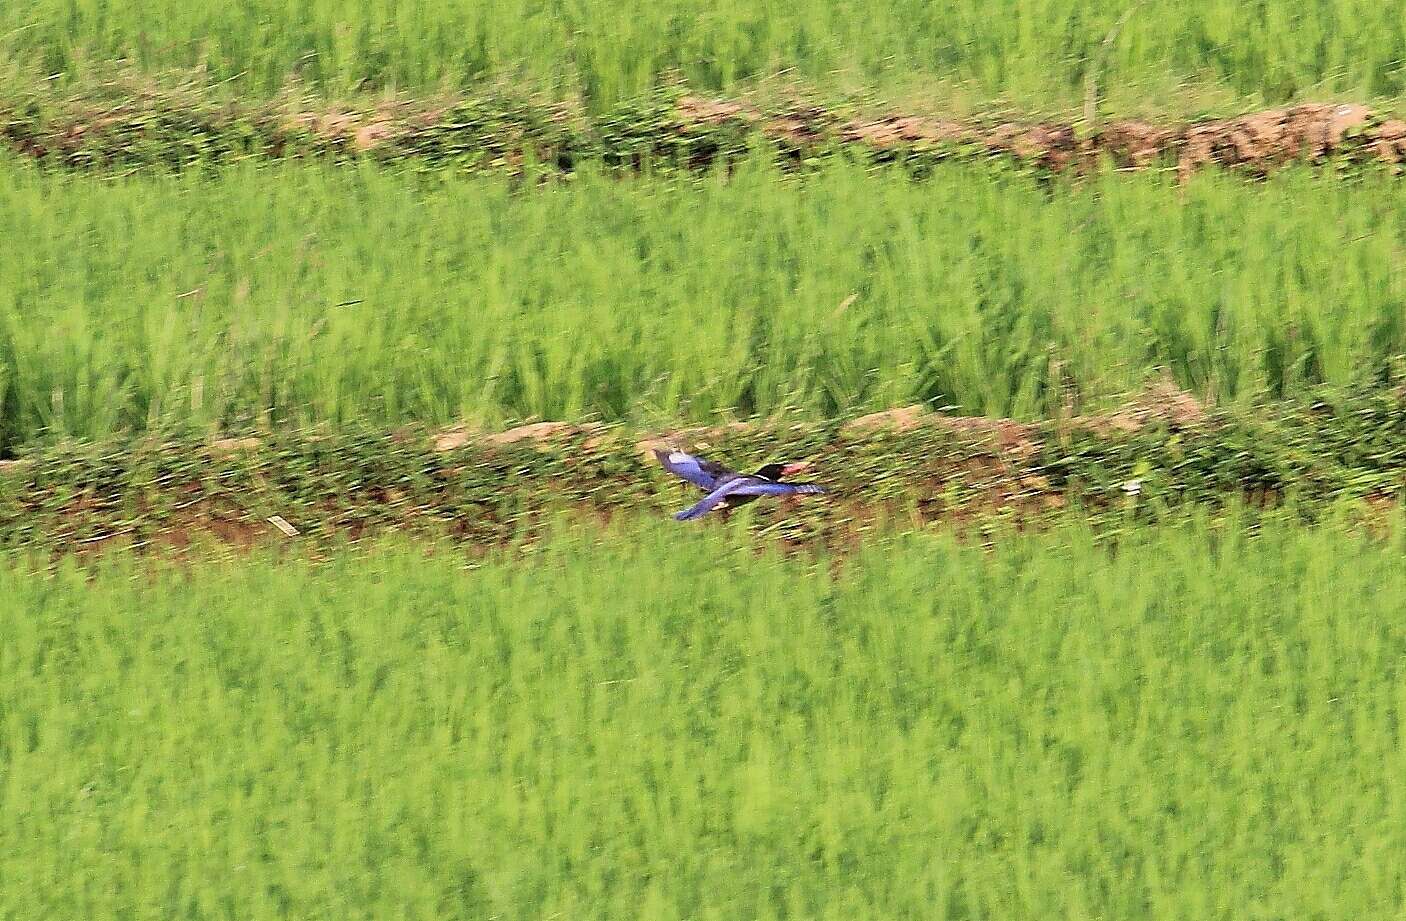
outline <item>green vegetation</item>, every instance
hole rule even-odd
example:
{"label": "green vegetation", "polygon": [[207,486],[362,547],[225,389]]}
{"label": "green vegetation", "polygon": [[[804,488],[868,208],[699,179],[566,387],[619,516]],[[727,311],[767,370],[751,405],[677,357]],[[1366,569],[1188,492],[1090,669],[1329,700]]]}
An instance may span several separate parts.
{"label": "green vegetation", "polygon": [[761,161],[723,178],[615,181],[587,175],[525,191],[492,177],[428,183],[384,172],[295,166],[103,181],[49,174],[13,161],[0,174],[0,236],[25,243],[0,249],[0,362],[6,444],[51,434],[97,437],[124,431],[317,423],[387,425],[533,417],[655,422],[784,411],[832,416],[917,401],[979,413],[1036,417],[1064,406],[1096,407],[1164,365],[1191,392],[1217,402],[1298,394],[1320,380],[1338,384],[1373,375],[1406,349],[1406,277],[1401,273],[1406,193],[1393,181],[1290,173],[1257,187],[1224,176],[1200,175],[1180,194],[1166,177],[1138,176],[1072,186],[954,166],[924,184],[838,162],[803,181],[782,178]]}
{"label": "green vegetation", "polygon": [[[850,549],[859,537],[934,524],[959,533],[1001,538],[1009,526],[1040,527],[1071,506],[1103,536],[1117,538],[1133,526],[1206,514],[1220,516],[1244,502],[1274,520],[1382,523],[1384,507],[1406,487],[1406,391],[1381,387],[1359,392],[1324,392],[1310,402],[1211,414],[1191,422],[1152,417],[1132,432],[1119,428],[1138,418],[1131,408],[1110,417],[1027,426],[1003,425],[1004,443],[990,432],[929,420],[908,430],[859,430],[836,422],[745,427],[683,436],[684,444],[702,441],[708,454],[749,470],[778,458],[809,458],[830,495],[795,506],[760,502],[741,515],[755,531],[814,549]],[[641,431],[591,425],[508,443],[477,437],[447,447],[424,431],[283,433],[210,445],[202,436],[30,445],[0,472],[0,547],[77,551],[134,544],[145,548],[181,548],[209,537],[237,545],[283,538],[267,520],[278,514],[297,529],[299,546],[337,550],[345,539],[393,530],[454,537],[479,548],[517,541],[562,513],[594,523],[629,510],[663,516],[697,497],[640,452]]]}
{"label": "green vegetation", "polygon": [[409,547],[346,554],[329,564],[250,562],[150,570],[115,557],[88,574],[66,565],[46,576],[11,560],[0,575],[0,831],[0,917],[673,918],[1375,918],[1402,910],[1403,762],[1398,725],[1406,700],[1403,550],[1321,530],[1149,529],[1107,553],[1076,528],[1011,543],[992,556],[921,536],[875,546],[839,567],[754,555],[727,535],[660,527],[591,538],[560,536],[537,548],[529,565],[497,558],[478,564]]}
{"label": "green vegetation", "polygon": [[[1406,16],[1380,0],[801,1],[437,0],[36,0],[0,4],[0,848],[0,919],[534,919],[1373,919],[1406,913],[1405,771],[1406,598],[1406,194],[1400,181]],[[663,517],[697,496],[641,457],[641,437],[665,432],[735,466],[806,457],[829,494],[683,527]],[[1081,111],[1170,121],[1300,101],[1366,102],[1215,128],[1091,130]],[[925,417],[902,429],[845,424],[849,416],[912,404],[1026,421]],[[892,131],[850,119],[892,112],[969,117],[970,132]],[[504,438],[482,432],[532,418],[571,423]],[[748,114],[679,98],[689,91],[747,100]],[[1158,389],[1124,400],[1164,373],[1193,397]],[[1244,181],[1300,155],[1314,164]]]}
{"label": "green vegetation", "polygon": [[[1405,706],[1406,194],[1400,181],[1406,16],[1378,0],[710,2],[698,0],[247,0],[37,0],[0,5],[0,808],[0,919],[535,919],[1372,919],[1406,912],[1403,710]],[[697,495],[642,458],[640,438],[661,432],[738,467],[806,457],[829,495],[684,527],[663,517]],[[1080,113],[1179,120],[1301,101],[1363,102],[1231,126],[1093,130]],[[902,429],[845,424],[850,416],[912,404],[1026,421],[925,417]],[[970,132],[891,130],[851,120],[889,112],[965,117]],[[503,438],[482,432],[533,418],[571,423]],[[746,100],[747,111],[686,100],[688,91]],[[1164,374],[1193,395],[1142,390]],[[1245,181],[1300,155],[1312,164]]]}
{"label": "green vegetation", "polygon": [[1099,51],[1112,26],[1133,6],[1131,0],[1041,0],[993,5],[981,0],[885,0],[863,3],[670,0],[628,5],[610,0],[452,0],[329,0],[308,4],[253,0],[235,5],[182,3],[171,0],[39,0],[0,7],[0,58],[49,74],[83,76],[119,59],[152,71],[204,67],[209,77],[243,93],[272,94],[296,78],[333,95],[389,87],[422,92],[505,79],[607,102],[643,93],[672,73],[703,89],[725,89],[778,74],[841,87],[860,87],[960,104],[1004,100],[1041,111],[1077,108],[1088,63],[1106,53],[1103,79],[1119,108],[1226,106],[1242,99],[1273,104],[1323,93],[1398,99],[1406,92],[1401,50],[1406,44],[1406,19],[1395,4],[1366,0],[1308,0],[1293,4],[1214,0],[1138,4],[1109,50]]}
{"label": "green vegetation", "polygon": [[910,118],[889,106],[848,102],[793,93],[706,100],[673,85],[595,112],[507,87],[433,99],[362,97],[336,103],[314,97],[254,102],[231,99],[198,84],[162,85],[129,74],[119,80],[62,87],[44,83],[0,101],[0,144],[47,167],[103,175],[214,169],[234,163],[299,161],[383,167],[447,177],[486,173],[536,182],[551,174],[595,168],[620,177],[730,170],[749,157],[771,156],[788,175],[807,175],[837,158],[865,167],[897,166],[919,180],[952,163],[980,164],[993,173],[1024,172],[1041,178],[1105,176],[1109,169],[1176,170],[1178,177],[1217,166],[1245,176],[1262,177],[1292,162],[1350,176],[1368,171],[1400,176],[1406,162],[1406,124],[1382,109],[1319,104],[1266,110],[1236,118],[1159,125],[1115,120],[1088,132],[1080,122],[1036,122],[1028,118]]}

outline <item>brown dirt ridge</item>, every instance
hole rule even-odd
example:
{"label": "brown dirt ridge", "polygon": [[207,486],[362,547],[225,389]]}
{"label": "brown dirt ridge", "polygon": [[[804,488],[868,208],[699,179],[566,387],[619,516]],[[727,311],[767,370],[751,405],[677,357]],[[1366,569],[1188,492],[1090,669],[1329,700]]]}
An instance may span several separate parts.
{"label": "brown dirt ridge", "polygon": [[202,541],[233,547],[272,545],[315,549],[390,532],[446,537],[470,548],[494,548],[529,536],[563,512],[592,524],[632,515],[666,517],[697,499],[696,491],[665,474],[651,456],[654,448],[683,448],[746,470],[766,462],[806,460],[828,496],[750,506],[750,526],[794,546],[845,549],[877,531],[933,526],[980,535],[1002,527],[1039,527],[1053,516],[1074,514],[1117,527],[1170,514],[1214,512],[1237,503],[1312,519],[1344,505],[1370,517],[1394,507],[1406,480],[1406,387],[1377,387],[1246,409],[1208,408],[1164,380],[1111,412],[1035,422],[947,415],[921,407],[901,407],[847,420],[741,422],[649,433],[618,425],[537,421],[494,433],[467,427],[351,432],[289,430],[211,440],[202,435],[40,445],[0,467],[0,547],[80,554],[122,546],[181,549]]}
{"label": "brown dirt ridge", "polygon": [[[1165,126],[1138,120],[1112,121],[1084,134],[1075,123],[1006,121],[992,124],[901,115],[843,121],[831,130],[845,142],[882,150],[967,145],[994,155],[1008,156],[1058,172],[1073,168],[1087,168],[1108,158],[1120,169],[1145,169],[1172,162],[1180,179],[1205,166],[1246,167],[1261,171],[1296,160],[1323,161],[1350,150],[1391,165],[1406,164],[1406,120],[1379,116],[1366,106],[1357,104],[1303,104],[1251,113],[1234,118]],[[793,141],[816,140],[824,136],[824,114],[813,110],[772,117],[741,104],[686,97],[679,102],[686,119],[716,122],[738,120],[757,126],[764,134]]]}
{"label": "brown dirt ridge", "polygon": [[323,158],[434,165],[464,170],[521,173],[528,168],[569,171],[591,161],[622,169],[699,169],[745,157],[760,139],[778,152],[782,161],[802,166],[842,151],[874,163],[898,162],[922,169],[942,161],[1002,160],[1053,173],[1089,173],[1109,164],[1120,170],[1167,170],[1182,179],[1213,165],[1260,176],[1290,162],[1379,164],[1399,174],[1406,170],[1406,120],[1354,103],[1308,103],[1221,119],[1174,123],[1116,119],[1090,126],[1076,121],[952,119],[897,113],[855,114],[845,105],[708,98],[679,91],[663,92],[596,115],[572,105],[495,91],[478,97],[379,100],[340,106],[299,97],[258,105],[213,100],[198,90],[164,90],[137,86],[0,101],[0,144],[39,162],[63,168],[176,167],[249,159]]}

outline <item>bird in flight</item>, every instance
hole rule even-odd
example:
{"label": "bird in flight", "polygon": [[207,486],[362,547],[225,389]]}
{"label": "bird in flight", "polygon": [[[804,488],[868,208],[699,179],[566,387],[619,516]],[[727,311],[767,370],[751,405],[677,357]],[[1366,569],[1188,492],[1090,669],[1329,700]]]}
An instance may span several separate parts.
{"label": "bird in flight", "polygon": [[729,470],[718,463],[693,456],[681,451],[664,451],[655,449],[654,453],[664,469],[705,491],[708,495],[691,507],[674,515],[676,520],[684,521],[699,518],[719,507],[725,512],[764,496],[785,496],[801,494],[821,494],[825,491],[815,483],[788,483],[781,480],[810,466],[803,462],[786,464],[774,463],[765,465],[752,474],[742,474]]}

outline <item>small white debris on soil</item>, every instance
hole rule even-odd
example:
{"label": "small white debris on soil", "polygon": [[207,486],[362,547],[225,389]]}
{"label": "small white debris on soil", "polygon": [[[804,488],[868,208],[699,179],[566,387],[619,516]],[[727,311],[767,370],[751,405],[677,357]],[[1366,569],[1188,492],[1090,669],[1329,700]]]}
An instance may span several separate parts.
{"label": "small white debris on soil", "polygon": [[291,537],[298,536],[299,531],[280,515],[273,515],[265,519],[286,536]]}

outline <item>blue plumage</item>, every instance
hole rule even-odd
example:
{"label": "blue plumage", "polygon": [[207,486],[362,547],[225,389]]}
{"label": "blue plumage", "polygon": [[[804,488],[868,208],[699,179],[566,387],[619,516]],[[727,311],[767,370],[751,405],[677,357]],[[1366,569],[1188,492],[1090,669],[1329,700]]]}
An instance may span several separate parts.
{"label": "blue plumage", "polygon": [[781,496],[825,493],[819,485],[812,483],[781,483],[781,477],[804,468],[804,464],[770,464],[749,475],[736,473],[719,464],[678,451],[668,452],[656,450],[655,455],[666,470],[709,493],[693,506],[676,514],[675,518],[682,521],[696,519],[719,507],[725,511],[764,496]]}
{"label": "blue plumage", "polygon": [[703,460],[679,451],[667,452],[657,450],[653,452],[667,471],[705,490],[712,490],[719,484],[719,480],[727,476],[729,472],[718,463]]}

